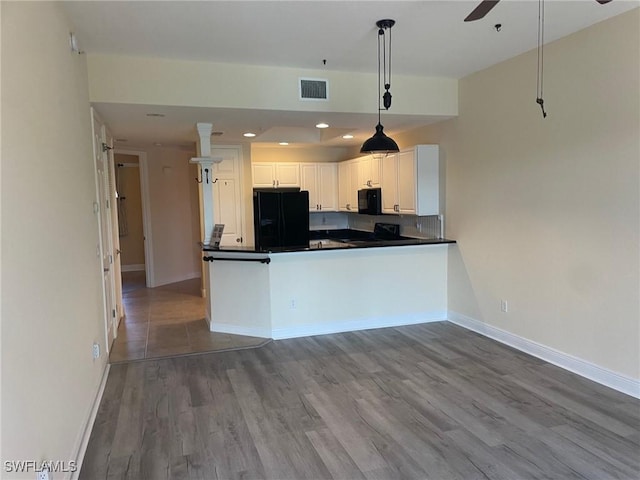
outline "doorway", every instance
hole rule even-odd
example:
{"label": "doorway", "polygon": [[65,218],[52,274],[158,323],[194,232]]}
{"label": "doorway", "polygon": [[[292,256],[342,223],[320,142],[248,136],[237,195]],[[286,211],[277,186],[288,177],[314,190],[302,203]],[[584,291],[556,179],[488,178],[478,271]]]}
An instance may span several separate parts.
{"label": "doorway", "polygon": [[[116,153],[115,156],[118,220],[121,266],[124,290],[129,289],[138,284],[147,285],[145,250],[145,240],[143,216],[143,206],[139,156],[130,154]],[[133,280],[133,285],[128,285],[127,280]]]}
{"label": "doorway", "polygon": [[136,274],[127,276],[143,282],[143,286],[150,287],[155,286],[151,221],[149,205],[147,161],[147,152],[119,149],[114,152],[115,179],[117,196],[117,204],[121,267],[123,285],[128,280],[123,273],[136,272]]}

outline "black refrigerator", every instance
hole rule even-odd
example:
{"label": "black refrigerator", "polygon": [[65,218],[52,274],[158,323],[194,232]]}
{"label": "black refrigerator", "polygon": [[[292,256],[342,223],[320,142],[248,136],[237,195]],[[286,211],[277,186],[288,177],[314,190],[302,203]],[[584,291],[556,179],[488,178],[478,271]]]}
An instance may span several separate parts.
{"label": "black refrigerator", "polygon": [[280,189],[278,190],[254,190],[253,196],[254,208],[254,218],[255,246],[257,250],[266,250],[290,247],[309,247],[309,196],[308,191],[296,191]]}

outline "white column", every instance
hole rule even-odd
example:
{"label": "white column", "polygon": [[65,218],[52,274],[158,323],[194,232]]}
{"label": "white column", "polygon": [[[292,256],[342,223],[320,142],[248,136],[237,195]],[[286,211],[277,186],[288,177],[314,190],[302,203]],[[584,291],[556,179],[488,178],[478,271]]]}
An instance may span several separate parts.
{"label": "white column", "polygon": [[196,126],[199,136],[197,144],[199,157],[191,158],[190,163],[194,163],[199,164],[200,172],[200,189],[201,209],[203,220],[202,243],[209,244],[213,232],[214,224],[213,182],[215,181],[213,174],[213,167],[215,163],[219,163],[224,159],[211,157],[211,141],[212,123],[197,123]]}

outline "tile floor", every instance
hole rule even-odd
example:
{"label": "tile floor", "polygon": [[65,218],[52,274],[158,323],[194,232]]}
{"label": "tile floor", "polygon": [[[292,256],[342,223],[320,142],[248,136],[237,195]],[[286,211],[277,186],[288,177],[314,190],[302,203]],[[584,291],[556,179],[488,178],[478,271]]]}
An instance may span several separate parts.
{"label": "tile floor", "polygon": [[194,279],[154,288],[146,288],[144,272],[124,272],[123,277],[123,301],[125,316],[120,323],[117,336],[110,353],[110,362],[115,363],[146,359],[260,346],[269,341],[262,338],[241,336],[210,332],[205,317],[205,300],[200,295],[200,278]]}

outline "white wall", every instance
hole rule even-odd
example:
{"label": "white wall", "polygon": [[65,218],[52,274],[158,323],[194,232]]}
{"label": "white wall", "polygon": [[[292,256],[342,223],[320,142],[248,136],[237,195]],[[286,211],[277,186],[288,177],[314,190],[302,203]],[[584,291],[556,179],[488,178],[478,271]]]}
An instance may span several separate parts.
{"label": "white wall", "polygon": [[188,161],[196,154],[182,149],[169,147],[155,147],[147,150],[148,177],[153,251],[154,282],[152,287],[181,281],[201,276],[199,220],[197,185],[196,181],[197,167]]}
{"label": "white wall", "polygon": [[285,338],[418,323],[445,319],[447,306],[447,269],[448,245],[410,246],[386,248],[343,249],[320,251],[274,254],[268,267],[271,287],[271,325],[273,338]]}
{"label": "white wall", "polygon": [[[640,135],[640,9],[636,9],[550,44],[545,50],[545,104],[549,116],[544,120],[535,101],[536,52],[532,51],[460,80],[460,118],[414,133],[402,142],[439,142],[446,159],[447,189],[446,236],[458,240],[458,248],[451,251],[449,266],[449,310],[512,333],[626,377],[640,379],[640,258],[640,198],[639,189]],[[509,300],[509,313],[500,312],[500,299]]]}
{"label": "white wall", "polygon": [[[69,50],[69,25],[58,3],[1,2],[2,30],[2,342],[2,460],[74,460],[106,365],[104,322],[101,291],[101,264],[96,252],[98,241],[97,217],[93,212],[95,189],[86,63],[84,57]],[[91,358],[93,341],[102,345],[102,357],[95,361]],[[7,479],[17,477],[5,472]],[[32,471],[26,478],[36,478]]]}
{"label": "white wall", "polygon": [[[445,320],[446,316],[447,294],[447,269],[448,245],[375,248],[278,253],[269,255],[270,264],[214,261],[208,264],[210,294],[206,311],[213,331],[278,339]],[[224,252],[211,252],[213,256],[230,258],[235,256]]]}

